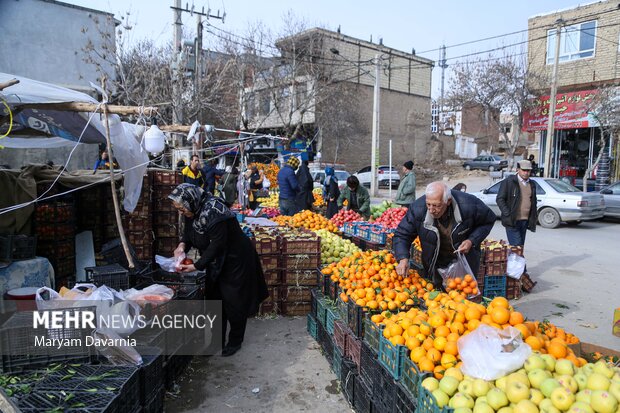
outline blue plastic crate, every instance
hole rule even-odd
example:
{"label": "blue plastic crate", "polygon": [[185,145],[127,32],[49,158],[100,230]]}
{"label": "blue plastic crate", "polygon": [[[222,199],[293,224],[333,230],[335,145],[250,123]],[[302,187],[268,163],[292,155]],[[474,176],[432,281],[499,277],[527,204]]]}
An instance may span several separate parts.
{"label": "blue plastic crate", "polygon": [[427,377],[426,375],[421,377],[418,386],[417,404],[416,413],[448,413],[454,411],[446,406],[442,407],[437,406],[437,401],[433,395],[426,388],[422,387],[422,380]]}
{"label": "blue plastic crate", "polygon": [[316,341],[318,341],[318,338],[317,319],[310,314],[308,314],[307,317],[307,330],[310,336]]}
{"label": "blue plastic crate", "polygon": [[338,296],[335,301],[336,307],[337,312],[341,319],[346,325],[348,321],[348,303],[343,301],[340,297],[341,296]]}
{"label": "blue plastic crate", "polygon": [[407,357],[407,347],[400,345],[394,345],[381,334],[379,340],[379,346],[378,359],[380,363],[391,375],[395,379],[400,379],[402,372],[404,358]]}
{"label": "blue plastic crate", "polygon": [[341,380],[342,364],[342,362],[343,358],[342,353],[338,347],[334,345],[333,353],[333,357],[331,366],[334,373],[335,373],[336,377],[339,381]]}
{"label": "blue plastic crate", "polygon": [[382,336],[382,327],[374,323],[371,319],[371,314],[367,313],[363,321],[363,340],[375,353],[379,353],[379,341]]}
{"label": "blue plastic crate", "polygon": [[325,326],[328,333],[332,336],[334,335],[334,322],[339,319],[340,319],[340,317],[335,307],[334,307],[330,305],[326,307],[326,322]]}
{"label": "blue plastic crate", "polygon": [[488,298],[493,298],[499,296],[506,297],[506,275],[499,275],[497,276],[486,276],[484,282],[484,296]]}
{"label": "blue plastic crate", "polygon": [[327,309],[329,305],[329,300],[326,299],[326,298],[322,298],[317,300],[317,319],[320,324],[324,327],[326,326],[327,316]]}
{"label": "blue plastic crate", "polygon": [[416,364],[407,356],[403,360],[402,373],[400,382],[403,387],[408,393],[410,398],[415,402],[417,401],[418,391],[418,386],[423,375],[420,372]]}

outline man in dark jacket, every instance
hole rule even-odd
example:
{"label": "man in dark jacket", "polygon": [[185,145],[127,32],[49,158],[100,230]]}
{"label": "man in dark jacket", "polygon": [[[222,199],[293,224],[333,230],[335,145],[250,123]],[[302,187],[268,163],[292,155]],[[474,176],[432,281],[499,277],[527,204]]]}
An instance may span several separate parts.
{"label": "man in dark jacket", "polygon": [[393,245],[396,258],[398,262],[397,273],[404,276],[409,268],[410,248],[413,241],[419,236],[422,248],[422,262],[428,276],[432,279],[435,286],[440,286],[442,279],[436,269],[446,267],[456,259],[456,251],[464,254],[471,269],[475,276],[478,270],[480,257],[480,245],[490,232],[496,219],[495,214],[480,200],[474,196],[460,191],[451,191],[444,182],[433,182],[426,187],[425,195],[413,202],[396,230],[393,240]]}
{"label": "man in dark jacket", "polygon": [[222,170],[215,168],[215,161],[207,161],[202,171],[205,181],[205,185],[204,189],[209,192],[213,194],[215,186],[216,177],[221,177],[225,172]]}
{"label": "man in dark jacket", "polygon": [[537,216],[537,206],[536,185],[530,178],[532,167],[531,161],[523,160],[517,163],[517,174],[509,176],[501,182],[496,201],[501,213],[501,220],[503,225],[506,229],[507,238],[510,245],[517,246],[524,246],[527,229],[533,232],[536,230]]}
{"label": "man in dark jacket", "polygon": [[281,215],[291,216],[297,212],[296,197],[300,190],[295,173],[295,169],[299,166],[299,162],[298,158],[291,156],[285,165],[278,171],[277,179],[280,190],[279,197],[279,206]]}
{"label": "man in dark jacket", "polygon": [[297,211],[307,210],[312,210],[314,199],[312,192],[314,184],[308,166],[308,161],[303,160],[296,174],[297,181],[299,185],[300,190],[296,197]]}

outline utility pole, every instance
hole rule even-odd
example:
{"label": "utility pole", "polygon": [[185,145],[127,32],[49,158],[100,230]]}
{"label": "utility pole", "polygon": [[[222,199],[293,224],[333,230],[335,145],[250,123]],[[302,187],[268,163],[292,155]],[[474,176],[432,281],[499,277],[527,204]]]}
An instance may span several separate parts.
{"label": "utility pole", "polygon": [[[445,45],[442,45],[440,53],[440,57],[438,66],[442,69],[441,72],[441,80],[440,101],[438,117],[440,126],[443,122],[444,95],[445,75],[445,70],[448,66],[446,63],[446,49]],[[440,128],[437,129],[440,130]]]}
{"label": "utility pole", "polygon": [[561,33],[563,25],[563,20],[559,18],[556,22],[556,31],[554,63],[551,85],[549,111],[549,115],[547,133],[544,170],[544,177],[551,177],[552,163],[551,155],[554,147],[554,117],[556,108],[557,82]]}
{"label": "utility pole", "polygon": [[172,62],[173,68],[173,80],[172,84],[173,90],[173,100],[172,123],[177,125],[183,123],[183,117],[181,97],[182,89],[182,72],[180,54],[182,47],[182,25],[181,4],[181,0],[175,0],[173,11],[173,57],[174,61]]}
{"label": "utility pole", "polygon": [[371,189],[370,187],[371,196],[377,196],[378,194],[377,175],[378,157],[379,130],[380,124],[380,73],[381,65],[380,54],[375,54],[375,79],[374,90],[373,109],[372,128],[371,151]]}
{"label": "utility pole", "polygon": [[[199,13],[196,16],[197,25],[197,29],[196,31],[197,35],[194,48],[195,50],[195,68],[194,77],[195,85],[194,83],[195,92],[194,96],[199,102],[201,91],[201,79],[203,75],[202,66],[202,40],[203,34],[202,17]],[[194,153],[198,153],[198,149],[202,149],[202,139],[198,139],[198,143],[194,139],[193,145]],[[201,111],[198,112],[198,117],[201,118]]]}

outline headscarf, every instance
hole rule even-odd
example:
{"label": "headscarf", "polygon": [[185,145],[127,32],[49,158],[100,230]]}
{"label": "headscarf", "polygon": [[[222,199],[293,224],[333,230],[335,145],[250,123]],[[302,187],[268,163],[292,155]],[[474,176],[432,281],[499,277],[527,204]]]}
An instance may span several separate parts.
{"label": "headscarf", "polygon": [[334,176],[335,172],[333,168],[331,167],[326,167],[325,170],[325,174],[324,187],[323,191],[324,193],[324,197],[329,191],[329,187],[332,180],[336,180]]}
{"label": "headscarf", "polygon": [[225,204],[223,200],[214,196],[209,192],[204,190],[194,185],[185,183],[176,187],[168,197],[171,200],[180,204],[194,215],[192,226],[195,231],[200,234],[204,234],[214,225],[227,219],[234,219],[235,215]]}

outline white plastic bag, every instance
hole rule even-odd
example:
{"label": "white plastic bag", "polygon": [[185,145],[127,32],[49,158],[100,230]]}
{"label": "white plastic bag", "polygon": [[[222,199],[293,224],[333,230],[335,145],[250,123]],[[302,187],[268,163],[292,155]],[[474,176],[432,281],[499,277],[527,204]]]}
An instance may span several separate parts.
{"label": "white plastic bag", "polygon": [[509,253],[507,261],[507,275],[512,278],[516,279],[520,279],[523,274],[525,270],[526,262],[525,258],[518,255],[514,253]]}
{"label": "white plastic bag", "polygon": [[455,290],[463,292],[467,298],[472,298],[477,296],[481,293],[476,280],[464,254],[457,252],[456,255],[456,260],[451,263],[447,268],[438,268],[438,271],[442,278],[444,288],[448,291]]}
{"label": "white plastic bag", "polygon": [[263,189],[269,189],[271,185],[271,183],[269,179],[265,176],[263,179],[263,181],[262,185]]}
{"label": "white plastic bag", "polygon": [[155,306],[162,304],[169,301],[173,298],[174,294],[173,290],[165,286],[157,284],[154,284],[141,290],[131,289],[124,292],[125,299],[136,303],[143,307],[147,304]]}
{"label": "white plastic bag", "polygon": [[169,257],[169,258],[158,255],[155,256],[156,262],[164,271],[169,272],[178,272],[180,268],[181,262],[186,258],[185,254],[181,254],[178,258],[173,257]]}
{"label": "white plastic bag", "polygon": [[45,310],[59,308],[63,306],[59,304],[62,298],[59,293],[52,289],[48,287],[41,287],[36,291],[35,298],[36,305],[38,310]]}
{"label": "white plastic bag", "polygon": [[508,327],[502,330],[481,323],[473,332],[460,338],[457,342],[459,354],[463,363],[462,372],[467,375],[486,380],[493,380],[506,375],[522,367],[525,361],[532,352],[531,347],[523,342],[520,331],[513,327]]}

